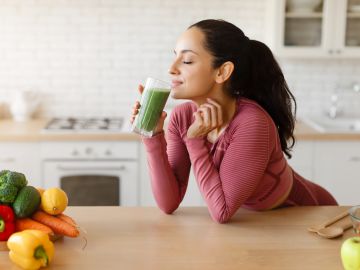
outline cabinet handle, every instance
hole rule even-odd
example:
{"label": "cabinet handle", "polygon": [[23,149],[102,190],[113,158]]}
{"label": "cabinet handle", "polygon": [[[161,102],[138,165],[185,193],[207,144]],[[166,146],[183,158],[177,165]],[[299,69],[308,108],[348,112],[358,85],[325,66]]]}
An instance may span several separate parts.
{"label": "cabinet handle", "polygon": [[354,156],[350,158],[349,161],[354,162],[360,162],[360,156]]}
{"label": "cabinet handle", "polygon": [[342,52],[340,51],[342,50],[339,49],[335,50],[336,55],[337,54],[340,54]]}
{"label": "cabinet handle", "polygon": [[5,159],[0,159],[0,162],[8,163],[13,162],[15,162],[15,159],[13,158],[3,158]]}
{"label": "cabinet handle", "polygon": [[327,52],[329,52],[329,54],[333,54],[334,51],[331,49]]}

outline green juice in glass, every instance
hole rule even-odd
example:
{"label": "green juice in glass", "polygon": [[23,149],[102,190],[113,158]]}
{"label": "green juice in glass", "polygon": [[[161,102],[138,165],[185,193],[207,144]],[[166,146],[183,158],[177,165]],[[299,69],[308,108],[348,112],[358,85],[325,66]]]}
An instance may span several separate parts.
{"label": "green juice in glass", "polygon": [[133,131],[140,134],[148,137],[152,136],[162,112],[164,108],[170,93],[170,89],[162,88],[150,88],[145,90],[141,99],[141,106],[134,122]]}

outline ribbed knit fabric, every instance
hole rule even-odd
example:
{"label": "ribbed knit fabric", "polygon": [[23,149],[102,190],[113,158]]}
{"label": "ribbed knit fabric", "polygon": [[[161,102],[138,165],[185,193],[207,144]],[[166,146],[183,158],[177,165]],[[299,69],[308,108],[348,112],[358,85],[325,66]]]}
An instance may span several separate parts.
{"label": "ribbed knit fabric", "polygon": [[[198,186],[213,219],[221,223],[227,222],[240,207],[256,210],[264,210],[272,206],[292,188],[288,200],[281,206],[296,205],[319,205],[320,201],[326,204],[336,204],[335,200],[327,191],[296,174],[287,163],[282,151],[277,129],[272,119],[263,108],[253,101],[246,99],[238,99],[237,108],[232,120],[214,144],[208,142],[206,138],[186,138],[187,130],[194,120],[193,113],[197,110],[196,105],[190,102],[184,103],[176,107],[171,114],[166,135],[162,132],[151,138],[143,138],[146,149],[153,193],[158,206],[166,213],[171,213],[178,208],[185,194],[188,183],[190,168],[192,166]],[[318,200],[317,196],[323,197]]]}

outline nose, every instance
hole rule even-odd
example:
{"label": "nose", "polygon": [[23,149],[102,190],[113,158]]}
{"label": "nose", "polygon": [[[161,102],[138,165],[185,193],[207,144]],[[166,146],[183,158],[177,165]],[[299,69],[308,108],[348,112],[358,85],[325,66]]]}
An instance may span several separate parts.
{"label": "nose", "polygon": [[177,67],[177,61],[175,60],[170,66],[169,71],[168,69],[169,74],[174,75],[176,75],[180,73]]}

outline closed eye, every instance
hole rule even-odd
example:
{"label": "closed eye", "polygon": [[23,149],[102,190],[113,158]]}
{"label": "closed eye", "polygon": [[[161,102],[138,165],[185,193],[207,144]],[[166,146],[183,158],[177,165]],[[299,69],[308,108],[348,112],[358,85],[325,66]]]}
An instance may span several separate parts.
{"label": "closed eye", "polygon": [[194,62],[188,61],[183,61],[184,64],[192,64]]}

